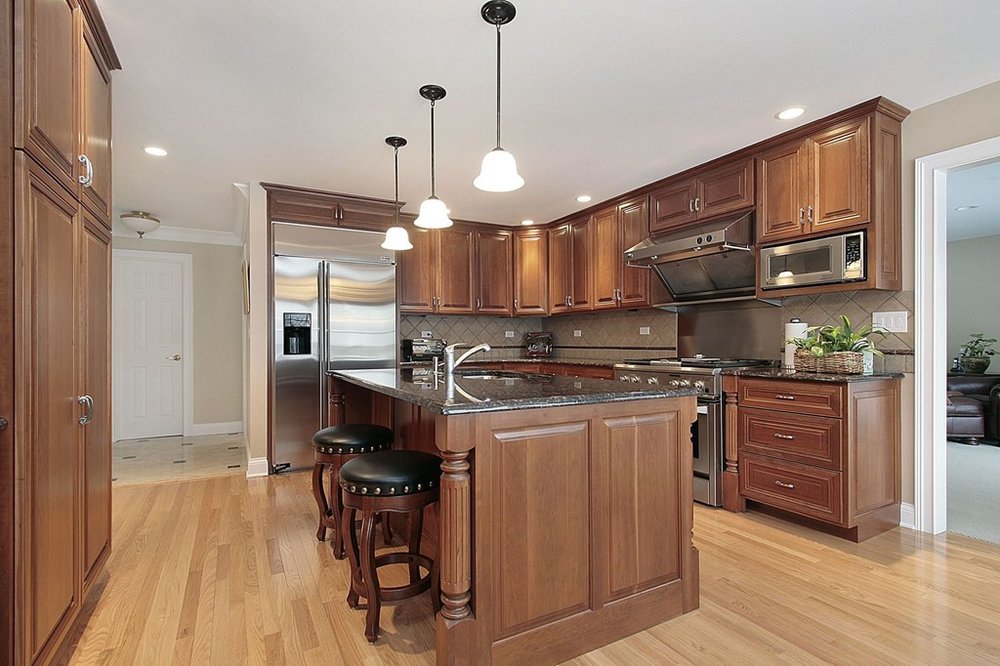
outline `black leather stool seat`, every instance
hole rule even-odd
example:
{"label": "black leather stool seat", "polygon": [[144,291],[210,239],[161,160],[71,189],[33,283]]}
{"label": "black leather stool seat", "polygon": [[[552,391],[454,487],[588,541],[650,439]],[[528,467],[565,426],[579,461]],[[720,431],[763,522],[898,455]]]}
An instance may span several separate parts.
{"label": "black leather stool seat", "polygon": [[440,467],[441,459],[428,452],[404,451],[383,451],[365,455],[346,462],[340,469],[340,485],[345,491],[353,494],[386,496],[413,494],[437,487],[440,481],[441,471]]}
{"label": "black leather stool seat", "polygon": [[318,453],[331,454],[354,454],[388,450],[394,439],[394,434],[391,429],[371,424],[348,424],[329,427],[315,433],[313,440],[314,447]]}

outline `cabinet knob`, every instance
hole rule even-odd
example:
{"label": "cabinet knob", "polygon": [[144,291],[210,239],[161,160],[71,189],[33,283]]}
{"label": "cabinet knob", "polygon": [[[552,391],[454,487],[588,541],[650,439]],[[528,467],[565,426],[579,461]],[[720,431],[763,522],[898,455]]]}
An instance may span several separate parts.
{"label": "cabinet knob", "polygon": [[699,213],[701,209],[700,204],[700,197],[696,197],[694,200],[694,211]]}
{"label": "cabinet knob", "polygon": [[513,299],[513,306],[516,311],[519,307],[519,303],[517,298]]}
{"label": "cabinet knob", "polygon": [[808,222],[812,223],[814,220],[813,206],[809,205],[807,208],[807,218]]}
{"label": "cabinet knob", "polygon": [[689,212],[694,212],[694,199],[690,199],[692,200],[689,200]]}

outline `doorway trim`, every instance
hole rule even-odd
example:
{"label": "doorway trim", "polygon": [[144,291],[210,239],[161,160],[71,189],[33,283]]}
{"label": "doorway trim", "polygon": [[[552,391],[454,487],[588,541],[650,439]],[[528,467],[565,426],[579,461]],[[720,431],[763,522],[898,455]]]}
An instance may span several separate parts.
{"label": "doorway trim", "polygon": [[[176,263],[182,266],[182,353],[185,361],[182,365],[182,384],[183,396],[182,403],[183,427],[182,436],[190,436],[194,434],[193,414],[194,410],[193,371],[194,367],[193,344],[193,260],[192,254],[161,251],[151,251],[113,248],[113,267],[117,267],[119,260],[130,258],[143,260]],[[118,383],[121,366],[119,348],[112,342],[113,369],[112,373],[113,381]],[[119,413],[118,409],[113,408],[112,441],[119,441],[119,425],[115,414]],[[113,276],[119,273],[115,268]]]}
{"label": "doorway trim", "polygon": [[989,139],[915,159],[915,301],[917,314],[915,332],[914,515],[915,528],[935,535],[947,530],[947,450],[946,427],[947,341],[947,174],[950,170],[1000,158],[1000,137]]}

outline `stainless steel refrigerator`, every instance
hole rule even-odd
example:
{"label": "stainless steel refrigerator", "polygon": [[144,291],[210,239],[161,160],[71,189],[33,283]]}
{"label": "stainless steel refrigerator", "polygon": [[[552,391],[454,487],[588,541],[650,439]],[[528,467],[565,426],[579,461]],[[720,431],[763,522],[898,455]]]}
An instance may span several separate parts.
{"label": "stainless steel refrigerator", "polygon": [[276,472],[313,466],[311,438],[316,431],[328,425],[326,375],[328,369],[390,368],[396,365],[398,348],[394,253],[380,247],[384,234],[273,222],[273,268],[274,290],[272,418],[272,471]]}

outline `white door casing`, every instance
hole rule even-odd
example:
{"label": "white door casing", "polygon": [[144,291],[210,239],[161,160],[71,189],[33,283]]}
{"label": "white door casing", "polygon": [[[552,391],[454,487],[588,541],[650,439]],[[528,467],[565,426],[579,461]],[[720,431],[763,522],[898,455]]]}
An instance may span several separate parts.
{"label": "white door casing", "polygon": [[192,420],[192,333],[191,300],[192,256],[186,254],[115,249],[114,254],[113,323],[116,333],[113,345],[113,436],[116,440],[188,434]]}

